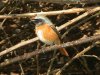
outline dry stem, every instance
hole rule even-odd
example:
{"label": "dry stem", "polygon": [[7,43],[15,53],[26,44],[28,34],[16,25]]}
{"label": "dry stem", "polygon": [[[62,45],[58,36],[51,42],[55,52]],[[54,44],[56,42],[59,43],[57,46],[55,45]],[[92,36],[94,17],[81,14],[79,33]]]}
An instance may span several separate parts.
{"label": "dry stem", "polygon": [[[90,11],[86,12],[79,16],[66,23],[65,24],[60,26],[58,29],[58,31],[62,30],[63,28],[67,27],[67,26],[72,24],[85,17],[88,16],[88,15],[93,13],[97,11],[100,11],[100,7],[97,7],[95,8]],[[40,39],[37,38],[39,37],[35,37],[35,38],[25,41],[19,43],[14,46],[11,47],[7,49],[2,51],[1,53],[0,51],[0,56],[1,56],[15,50],[16,49],[20,48],[21,47],[34,42]]]}
{"label": "dry stem", "polygon": [[[81,44],[94,41],[100,40],[100,35],[96,35],[94,36],[88,37],[84,39],[82,39],[75,41],[69,42],[59,45],[55,45],[44,48],[37,50],[34,51],[29,53],[25,53],[24,55],[13,58],[1,63],[0,66],[1,67],[11,64],[15,62],[21,61],[22,60],[31,58],[31,57],[44,52],[48,52],[59,48],[62,47],[67,47]],[[89,50],[83,50],[83,51],[79,53],[71,59],[72,60],[65,64],[67,65],[73,61],[75,59],[79,57],[88,51]]]}
{"label": "dry stem", "polygon": [[30,17],[38,15],[44,15],[44,16],[48,15],[52,15],[65,14],[69,14],[81,12],[86,11],[86,9],[84,8],[71,8],[73,9],[63,10],[56,11],[42,12],[32,13],[18,14],[4,15],[0,15],[0,19],[7,18],[11,18],[24,17]]}

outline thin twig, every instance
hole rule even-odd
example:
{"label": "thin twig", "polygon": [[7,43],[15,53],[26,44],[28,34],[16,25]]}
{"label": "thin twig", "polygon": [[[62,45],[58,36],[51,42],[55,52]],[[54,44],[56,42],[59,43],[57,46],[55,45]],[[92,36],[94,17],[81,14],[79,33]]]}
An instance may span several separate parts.
{"label": "thin twig", "polygon": [[49,67],[47,71],[47,75],[50,75],[51,69],[53,65],[55,58],[57,50],[54,50],[53,57],[53,59],[52,59]]}
{"label": "thin twig", "polygon": [[[8,39],[6,40],[8,40],[10,45],[13,46],[12,42],[9,40],[8,36],[3,27],[4,22],[8,19],[6,18],[5,18],[0,25],[0,27],[4,33],[5,35]],[[22,67],[22,64],[19,62],[18,61],[21,71],[22,74],[20,75],[24,75],[24,71]],[[8,13],[10,14],[14,11],[13,10]],[[14,52],[15,56],[17,56],[16,52]]]}
{"label": "thin twig", "polygon": [[[39,55],[36,55],[36,59],[37,71],[37,75],[39,75],[40,66],[39,65]],[[40,44],[38,40],[37,43],[37,51],[40,47]]]}
{"label": "thin twig", "polygon": [[24,30],[20,33],[16,35],[13,35],[9,37],[9,36],[6,38],[0,41],[0,45],[5,43],[8,39],[12,39],[12,38],[20,36],[20,35],[25,33],[25,31],[26,33],[28,29],[26,29]]}
{"label": "thin twig", "polygon": [[100,11],[100,7],[96,7],[96,8],[90,10],[75,18],[64,24],[59,27],[58,30],[62,30],[63,29],[76,22],[89,15],[97,11]]}
{"label": "thin twig", "polygon": [[82,57],[92,57],[93,59],[93,57],[100,61],[100,57],[99,57],[95,55],[82,55]]}
{"label": "thin twig", "polygon": [[[85,69],[85,70],[89,75],[93,75],[87,64],[87,60],[83,57],[80,59],[78,59],[81,64],[82,64]],[[78,51],[75,46],[71,46],[76,50],[76,53],[74,54],[79,53],[79,49]],[[82,59],[82,60],[81,61],[81,59]]]}
{"label": "thin twig", "polygon": [[92,18],[97,16],[100,15],[100,11],[95,14],[91,16],[80,22],[68,29],[67,30],[62,36],[63,39],[65,35],[69,33],[68,32],[72,30],[74,28],[79,26],[80,25],[81,25]]}
{"label": "thin twig", "polygon": [[25,41],[23,41],[14,46],[11,47],[1,52],[0,51],[0,56],[1,56],[15,50],[16,49],[26,45],[34,42],[38,40],[38,37]]}
{"label": "thin twig", "polygon": [[84,56],[84,52],[85,53],[90,50],[91,50],[91,47],[92,49],[95,45],[94,44],[86,48],[82,51],[78,53],[71,59],[59,70],[56,74],[56,75],[60,75],[61,72],[67,67],[76,59],[82,56],[83,54]]}

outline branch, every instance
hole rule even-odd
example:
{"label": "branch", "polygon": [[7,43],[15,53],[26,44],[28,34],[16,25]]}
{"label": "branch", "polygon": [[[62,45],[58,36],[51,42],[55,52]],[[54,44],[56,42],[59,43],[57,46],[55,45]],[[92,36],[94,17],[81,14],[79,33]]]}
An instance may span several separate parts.
{"label": "branch", "polygon": [[[100,40],[100,35],[94,35],[96,36],[87,37],[87,38],[74,41],[65,43],[60,45],[55,45],[44,48],[40,49],[34,51],[29,53],[25,53],[24,55],[13,58],[8,60],[1,63],[0,66],[1,67],[14,63],[22,60],[31,58],[32,57],[41,53],[48,52],[62,47],[67,47],[81,44],[94,41]],[[74,57],[73,59],[75,59],[79,57],[85,53],[86,51],[87,53],[87,50],[83,50],[83,51],[79,53],[75,56]]]}
{"label": "branch", "polygon": [[[97,7],[95,8],[90,11],[86,12],[79,16],[75,18],[64,24],[57,28],[58,30],[59,31],[68,26],[72,24],[85,17],[95,12],[100,10],[100,7]],[[21,47],[34,42],[40,39],[37,38],[39,37],[35,37],[35,38],[25,41],[19,43],[15,45],[14,46],[2,51],[1,53],[0,51],[0,56],[1,56],[15,50],[16,49],[20,48]]]}
{"label": "branch", "polygon": [[58,28],[58,30],[62,30],[63,28],[67,27],[72,24],[76,22],[89,15],[97,11],[100,11],[100,7],[97,7],[93,9],[88,11],[77,17],[62,25]]}
{"label": "branch", "polygon": [[30,13],[20,14],[16,14],[4,15],[0,15],[0,19],[8,18],[12,18],[23,17],[30,17],[38,15],[46,15],[44,16],[48,15],[52,15],[65,14],[69,14],[81,12],[86,11],[86,9],[84,8],[71,8],[73,9],[64,10],[54,11],[44,12]]}
{"label": "branch", "polygon": [[[54,3],[67,4],[80,4],[78,3],[82,4],[83,3],[84,4],[85,2],[85,4],[98,3],[100,2],[100,0],[42,0],[40,1],[42,2],[49,2]],[[30,2],[39,1],[41,0],[26,0],[27,1],[32,1]]]}
{"label": "branch", "polygon": [[0,51],[0,56],[1,56],[10,52],[16,49],[26,45],[36,41],[38,40],[38,37],[25,41],[23,41],[19,43],[14,46],[7,49],[1,52]]}
{"label": "branch", "polygon": [[95,58],[100,61],[100,57],[99,57],[95,55],[81,55],[84,57],[90,57]]}
{"label": "branch", "polygon": [[67,67],[76,59],[82,56],[83,55],[85,55],[83,54],[90,50],[92,49],[90,48],[92,48],[96,45],[92,45],[86,48],[82,51],[78,53],[71,59],[60,69],[59,70],[56,74],[56,75],[60,75],[61,72]]}

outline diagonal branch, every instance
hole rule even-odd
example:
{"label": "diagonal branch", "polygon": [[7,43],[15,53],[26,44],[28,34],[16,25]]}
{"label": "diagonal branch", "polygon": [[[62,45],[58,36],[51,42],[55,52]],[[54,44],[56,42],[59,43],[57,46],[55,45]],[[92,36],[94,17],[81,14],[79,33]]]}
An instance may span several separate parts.
{"label": "diagonal branch", "polygon": [[92,45],[88,47],[83,50],[75,55],[72,59],[71,59],[60,69],[59,70],[56,74],[56,75],[60,75],[61,72],[67,67],[76,59],[82,56],[83,55],[85,55],[83,54],[90,50],[92,49],[90,48],[92,48],[96,45]]}
{"label": "diagonal branch", "polygon": [[[97,11],[100,11],[100,7],[97,7],[95,8],[90,11],[86,12],[79,16],[75,18],[64,24],[59,27],[58,30],[59,31],[68,26],[72,24],[85,17]],[[15,50],[16,49],[20,48],[21,47],[34,42],[40,39],[37,38],[39,37],[35,37],[35,38],[25,41],[19,43],[1,52],[0,51],[0,56],[1,56]],[[80,19],[80,17],[81,17],[81,18]]]}
{"label": "diagonal branch", "polygon": [[[94,41],[100,40],[100,33],[99,35],[91,36],[92,37],[87,37],[87,38],[74,41],[65,43],[60,45],[55,45],[44,48],[37,50],[34,51],[29,53],[25,53],[24,55],[13,58],[8,60],[1,63],[0,66],[1,67],[14,63],[22,60],[31,58],[31,57],[41,53],[47,52],[57,49],[61,47],[67,47],[81,44]],[[88,51],[82,51],[81,53],[76,55],[74,58],[75,59],[79,57],[81,55],[85,53],[86,52]],[[77,57],[77,56],[78,56],[78,57]]]}
{"label": "diagonal branch", "polygon": [[81,15],[75,18],[64,24],[59,27],[58,30],[62,30],[63,28],[67,27],[72,24],[76,22],[89,15],[97,11],[100,11],[100,7],[97,7],[91,10],[89,10]]}

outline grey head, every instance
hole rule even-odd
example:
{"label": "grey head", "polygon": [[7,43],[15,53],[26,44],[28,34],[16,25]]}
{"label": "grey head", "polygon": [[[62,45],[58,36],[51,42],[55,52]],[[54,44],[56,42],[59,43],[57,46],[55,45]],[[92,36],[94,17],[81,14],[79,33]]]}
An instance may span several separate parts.
{"label": "grey head", "polygon": [[32,24],[36,24],[34,25],[39,26],[45,23],[43,19],[34,19],[29,22]]}
{"label": "grey head", "polygon": [[37,26],[39,26],[45,23],[49,24],[50,25],[54,24],[46,17],[44,16],[36,16],[31,22],[35,24]]}

